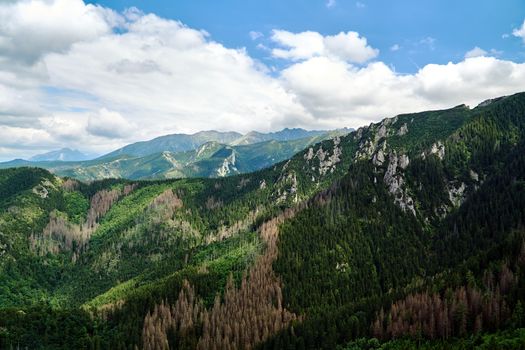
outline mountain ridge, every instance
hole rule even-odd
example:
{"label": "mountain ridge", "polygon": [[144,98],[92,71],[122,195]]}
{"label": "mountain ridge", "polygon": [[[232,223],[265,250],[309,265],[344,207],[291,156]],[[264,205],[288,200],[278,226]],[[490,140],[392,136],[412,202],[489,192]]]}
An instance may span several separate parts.
{"label": "mountain ridge", "polygon": [[[0,168],[4,168],[20,166],[33,166],[42,167],[62,176],[69,176],[81,180],[88,181],[112,177],[118,178],[141,179],[193,177],[218,177],[258,170],[290,157],[307,146],[323,139],[347,133],[349,129],[340,129],[326,132],[316,131],[311,132],[301,129],[284,129],[280,132],[267,134],[260,134],[264,140],[250,139],[257,143],[249,143],[247,139],[238,144],[229,144],[210,139],[221,138],[223,134],[216,132],[203,132],[192,135],[182,135],[185,140],[186,144],[178,145],[180,134],[175,135],[175,139],[170,135],[144,142],[135,143],[101,157],[86,161],[52,161],[34,162],[22,160],[15,160],[8,162],[0,163]],[[220,156],[219,149],[235,149],[233,159],[227,159],[231,155]],[[184,151],[172,152],[173,146],[190,147],[191,149]],[[188,146],[189,139],[194,135],[198,136],[199,141]],[[233,133],[226,133],[226,138],[230,140],[239,135]],[[237,161],[241,163],[231,166],[230,162],[238,155]],[[133,153],[146,154],[145,156],[133,155]],[[311,135],[304,138],[298,138],[305,135]],[[215,152],[210,153],[211,148]],[[131,149],[136,151],[127,152]]]}
{"label": "mountain ridge", "polygon": [[150,154],[166,151],[177,153],[195,149],[207,142],[217,142],[222,144],[233,145],[250,144],[272,140],[283,141],[287,141],[314,136],[318,136],[328,133],[328,130],[320,131],[313,130],[311,131],[299,128],[286,128],[279,131],[266,133],[252,131],[244,135],[240,133],[231,131],[223,132],[213,130],[201,131],[191,134],[170,134],[157,137],[147,141],[141,141],[130,144],[100,157],[101,158],[124,154],[135,156],[146,156]]}
{"label": "mountain ridge", "polygon": [[[58,177],[42,169],[23,168],[0,170],[0,276],[5,282],[0,292],[0,345],[83,347],[98,343],[101,348],[156,348],[159,343],[174,348],[234,348],[377,349],[471,347],[477,346],[517,348],[524,341],[525,242],[525,92],[473,109],[463,107],[400,115],[313,144],[289,158],[258,171],[221,178],[192,178],[148,181],[108,180],[85,183]],[[210,144],[209,153],[223,160],[231,156],[236,148]],[[36,300],[48,300],[53,307],[34,305]],[[37,319],[50,326],[44,331]]]}
{"label": "mountain ridge", "polygon": [[66,147],[61,149],[48,152],[41,154],[36,155],[29,158],[29,161],[37,162],[42,161],[80,161],[92,159],[89,156],[83,153],[78,150],[74,150]]}

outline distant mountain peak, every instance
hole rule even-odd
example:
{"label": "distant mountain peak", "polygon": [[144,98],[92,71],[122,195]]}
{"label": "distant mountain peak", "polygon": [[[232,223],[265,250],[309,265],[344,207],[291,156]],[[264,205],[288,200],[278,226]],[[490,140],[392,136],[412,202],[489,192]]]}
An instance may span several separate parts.
{"label": "distant mountain peak", "polygon": [[29,159],[31,161],[79,161],[88,160],[90,157],[83,153],[78,150],[65,147],[61,149],[48,152],[40,154],[34,156]]}

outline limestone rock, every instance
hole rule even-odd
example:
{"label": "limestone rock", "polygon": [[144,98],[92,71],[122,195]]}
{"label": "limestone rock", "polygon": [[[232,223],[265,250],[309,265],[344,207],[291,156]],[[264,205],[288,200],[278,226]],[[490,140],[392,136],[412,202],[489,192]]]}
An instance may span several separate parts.
{"label": "limestone rock", "polygon": [[406,123],[404,123],[400,128],[397,133],[397,135],[402,136],[408,133],[408,127]]}
{"label": "limestone rock", "polygon": [[474,181],[478,182],[479,180],[479,176],[475,171],[471,170],[470,171],[470,178]]}
{"label": "limestone rock", "polygon": [[394,195],[394,201],[402,210],[411,212],[415,216],[416,214],[413,200],[403,188],[404,180],[403,174],[397,172],[398,168],[405,169],[401,166],[408,166],[408,156],[404,155],[397,156],[395,151],[389,154],[389,163],[384,176],[384,181],[387,186],[390,193]]}
{"label": "limestone rock", "polygon": [[445,156],[445,148],[444,144],[440,141],[437,141],[439,142],[433,144],[431,150],[430,149],[430,154],[436,154],[440,160],[443,160]]}
{"label": "limestone rock", "polygon": [[454,207],[459,207],[464,201],[466,197],[466,184],[462,182],[459,186],[453,183],[449,184],[448,189],[448,193],[450,202],[452,203]]}
{"label": "limestone rock", "polygon": [[232,173],[234,173],[238,172],[238,171],[235,165],[236,163],[235,152],[232,151],[231,155],[225,158],[222,165],[217,169],[217,175],[220,177],[224,177]]}
{"label": "limestone rock", "polygon": [[401,167],[404,171],[408,166],[410,161],[409,162],[409,157],[407,155],[403,154],[404,155],[400,155],[398,161],[400,169]]}

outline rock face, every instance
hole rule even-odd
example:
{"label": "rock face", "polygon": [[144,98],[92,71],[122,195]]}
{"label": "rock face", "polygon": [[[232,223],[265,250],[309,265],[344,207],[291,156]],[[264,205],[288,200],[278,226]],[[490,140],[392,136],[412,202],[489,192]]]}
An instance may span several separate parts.
{"label": "rock face", "polygon": [[[340,137],[336,137],[332,139],[333,145],[333,150],[324,150],[322,144],[318,150],[314,152],[314,148],[310,147],[304,157],[307,163],[308,167],[315,171],[317,170],[318,173],[321,177],[329,172],[334,172],[338,164],[341,160],[342,152],[342,148],[340,145]],[[315,160],[318,159],[318,165],[316,168]]]}
{"label": "rock face", "polygon": [[439,142],[433,144],[431,150],[430,149],[430,154],[436,154],[440,160],[443,160],[445,156],[445,148],[444,144],[440,141],[437,141]]}
{"label": "rock face", "polygon": [[479,174],[474,171],[475,170],[470,170],[470,178],[474,181],[478,182],[479,180]]}
{"label": "rock face", "polygon": [[309,161],[313,159],[314,155],[314,151],[312,147],[311,146],[308,150],[308,154],[307,152],[304,156],[305,160]]}
{"label": "rock face", "polygon": [[385,154],[383,150],[381,149],[379,149],[374,155],[372,158],[372,161],[374,165],[379,166],[383,165],[383,164],[385,160]]}
{"label": "rock face", "polygon": [[464,202],[466,195],[465,191],[467,187],[465,183],[461,182],[461,184],[450,183],[448,186],[448,193],[450,202],[452,203],[454,207],[458,207]]}
{"label": "rock face", "polygon": [[373,154],[375,150],[376,146],[376,144],[369,139],[365,139],[367,140],[363,140],[360,142],[358,150],[356,152],[355,159],[356,161],[360,159],[369,159]]}
{"label": "rock face", "polygon": [[398,166],[402,171],[409,165],[409,158],[405,155],[401,155],[398,157],[395,151],[394,151],[389,154],[389,161],[387,169],[384,176],[384,181],[387,186],[390,193],[394,195],[395,199],[394,200],[395,204],[405,211],[410,211],[415,216],[416,214],[414,206],[414,201],[402,186],[405,184],[403,173],[398,172]]}
{"label": "rock face", "polygon": [[376,140],[381,140],[379,139],[383,138],[387,136],[387,129],[385,125],[383,124],[381,124],[377,131],[376,136]]}
{"label": "rock face", "polygon": [[48,191],[44,186],[40,185],[38,185],[32,189],[32,192],[37,195],[44,199],[45,198],[47,198],[49,192]]}
{"label": "rock face", "polygon": [[[409,124],[412,122],[398,122],[398,117],[383,120],[383,122],[358,129],[353,138],[359,142],[354,161],[363,160],[369,160],[376,167],[375,171],[378,173],[385,171],[383,180],[389,191],[394,197],[394,202],[402,209],[416,215],[416,205],[414,200],[411,195],[411,190],[408,186],[405,179],[404,172],[410,167],[410,160],[408,154],[399,154],[388,145],[389,137],[396,136],[403,136],[409,133]],[[447,185],[448,196],[451,202],[443,203],[441,208],[436,209],[436,215],[443,216],[449,211],[451,203],[454,207],[459,206],[465,198],[467,187],[465,183],[453,184],[451,183]],[[443,162],[446,152],[444,141],[438,140],[427,149],[421,152],[420,156],[424,161],[429,155],[434,155]],[[479,182],[479,175],[472,170],[469,177],[476,182]],[[316,155],[308,153],[309,158]]]}
{"label": "rock face", "polygon": [[[386,119],[380,124],[375,126],[371,124],[370,129],[375,132],[373,137],[362,139],[362,136],[366,128],[360,128],[355,135],[356,139],[361,139],[355,155],[355,161],[362,159],[370,159],[376,167],[382,167],[388,162],[387,168],[384,175],[383,180],[387,187],[389,192],[394,195],[394,200],[395,204],[405,211],[410,211],[415,217],[416,213],[413,200],[404,187],[405,181],[403,171],[409,166],[410,162],[408,155],[405,154],[397,155],[396,151],[388,151],[387,142],[389,131],[388,127],[396,123],[399,117],[394,118]],[[408,127],[405,122],[396,134],[403,135],[408,132]]]}
{"label": "rock face", "polygon": [[278,179],[279,187],[277,190],[277,203],[281,203],[287,200],[289,195],[294,195],[293,201],[298,203],[298,199],[297,188],[298,184],[297,177],[295,172],[291,172],[286,174],[281,174],[280,178]]}
{"label": "rock face", "polygon": [[[379,124],[375,125],[371,124],[371,126],[358,129],[354,138],[357,140],[361,139],[357,152],[356,150],[355,160],[362,159],[370,159],[378,149],[386,150],[387,137],[392,134],[388,127],[398,121],[398,117],[393,118],[388,118]],[[362,140],[363,133],[368,129],[370,129],[374,136]],[[381,158],[382,154],[377,154],[374,161],[376,165],[382,164]]]}
{"label": "rock face", "polygon": [[400,155],[398,160],[399,166],[401,169],[405,170],[408,166],[410,161],[408,156],[404,154]]}
{"label": "rock face", "polygon": [[56,188],[52,182],[46,179],[42,181],[39,185],[35,186],[32,190],[33,193],[39,196],[44,199],[48,197],[49,191],[50,188],[55,189],[57,189]]}
{"label": "rock face", "polygon": [[408,127],[406,123],[404,123],[400,128],[397,133],[397,135],[402,136],[408,133]]}
{"label": "rock face", "polygon": [[235,165],[236,161],[235,154],[236,153],[232,151],[231,155],[225,158],[222,165],[217,169],[217,174],[220,178],[221,177],[227,176],[233,172],[233,173],[237,173],[238,171]]}

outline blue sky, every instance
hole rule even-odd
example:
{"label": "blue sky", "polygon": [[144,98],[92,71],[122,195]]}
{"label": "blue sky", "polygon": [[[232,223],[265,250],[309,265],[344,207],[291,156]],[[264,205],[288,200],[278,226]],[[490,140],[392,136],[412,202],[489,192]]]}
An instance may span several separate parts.
{"label": "blue sky", "polygon": [[[268,52],[258,49],[256,45],[268,42],[272,29],[279,29],[295,32],[316,31],[324,35],[331,35],[348,31],[356,31],[365,36],[370,44],[380,50],[379,59],[393,65],[399,73],[411,73],[428,63],[443,63],[461,61],[468,50],[478,46],[487,51],[493,50],[500,58],[523,61],[525,57],[525,50],[521,42],[509,34],[522,23],[525,16],[525,2],[521,0],[382,0],[336,0],[333,6],[327,6],[327,0],[267,0],[263,1],[245,0],[174,0],[106,0],[93,2],[121,11],[132,6],[136,7],[145,12],[152,12],[160,16],[179,20],[191,27],[208,31],[213,39],[229,47],[246,47],[250,55],[270,64],[279,65],[284,63],[272,59]],[[250,38],[250,31],[260,32],[266,36],[254,41]],[[395,45],[399,45],[399,50],[390,50]]]}
{"label": "blue sky", "polygon": [[432,1],[398,0],[264,0],[190,0],[10,0],[0,2],[0,91],[0,160],[23,158],[64,147],[74,148],[90,154],[103,154],[130,143],[172,133],[192,133],[204,130],[238,131],[244,133],[254,130],[265,132],[291,127],[310,129],[357,128],[397,114],[452,107],[463,103],[473,107],[483,100],[525,91],[525,0]]}

